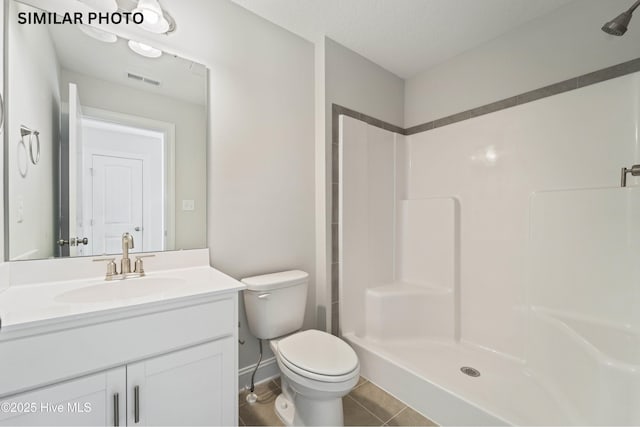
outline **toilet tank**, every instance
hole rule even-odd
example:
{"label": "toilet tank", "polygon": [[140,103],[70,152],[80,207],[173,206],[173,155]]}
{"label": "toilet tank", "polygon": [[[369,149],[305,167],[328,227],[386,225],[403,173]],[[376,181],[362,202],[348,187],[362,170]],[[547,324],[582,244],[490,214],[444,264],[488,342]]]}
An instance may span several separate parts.
{"label": "toilet tank", "polygon": [[293,270],[282,272],[250,277],[241,280],[248,288],[243,291],[245,306],[249,329],[254,336],[261,339],[270,339],[286,335],[299,330],[302,326],[305,312],[308,283],[308,273],[298,270]]}

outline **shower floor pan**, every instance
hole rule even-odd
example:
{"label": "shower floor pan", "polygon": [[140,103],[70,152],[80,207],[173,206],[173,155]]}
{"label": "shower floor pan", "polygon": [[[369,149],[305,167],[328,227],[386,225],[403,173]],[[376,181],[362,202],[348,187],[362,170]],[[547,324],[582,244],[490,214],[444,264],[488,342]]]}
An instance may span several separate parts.
{"label": "shower floor pan", "polygon": [[[381,343],[345,333],[344,338],[353,346],[360,359],[362,375],[441,425],[570,425],[575,423],[558,398],[526,371],[522,362],[482,348],[464,343],[408,340],[404,342]],[[479,371],[480,376],[472,376],[461,371],[464,366]]]}

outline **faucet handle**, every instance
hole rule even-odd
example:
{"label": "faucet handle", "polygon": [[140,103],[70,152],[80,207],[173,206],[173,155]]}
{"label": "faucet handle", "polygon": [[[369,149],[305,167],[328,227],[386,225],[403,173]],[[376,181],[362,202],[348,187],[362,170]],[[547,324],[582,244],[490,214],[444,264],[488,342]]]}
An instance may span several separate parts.
{"label": "faucet handle", "polygon": [[146,258],[155,257],[155,254],[150,254],[148,255],[139,255],[135,256],[136,260],[135,259],[134,269],[134,273],[138,273],[142,276],[145,274],[143,264],[143,258]]}
{"label": "faucet handle", "polygon": [[105,280],[110,280],[114,277],[113,276],[118,274],[117,272],[117,268],[114,257],[109,258],[109,257],[105,258],[101,258],[93,259],[93,262],[107,262],[107,270],[105,278]]}

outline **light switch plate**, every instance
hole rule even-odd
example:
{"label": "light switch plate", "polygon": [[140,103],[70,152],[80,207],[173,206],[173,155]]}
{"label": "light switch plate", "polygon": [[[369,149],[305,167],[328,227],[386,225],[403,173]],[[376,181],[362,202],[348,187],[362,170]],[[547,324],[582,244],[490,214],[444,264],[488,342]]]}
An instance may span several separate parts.
{"label": "light switch plate", "polygon": [[17,201],[17,217],[16,219],[18,223],[22,223],[24,219],[24,200],[22,196],[18,196]]}
{"label": "light switch plate", "polygon": [[194,211],[195,209],[195,201],[193,200],[183,200],[182,203],[182,210],[185,211]]}

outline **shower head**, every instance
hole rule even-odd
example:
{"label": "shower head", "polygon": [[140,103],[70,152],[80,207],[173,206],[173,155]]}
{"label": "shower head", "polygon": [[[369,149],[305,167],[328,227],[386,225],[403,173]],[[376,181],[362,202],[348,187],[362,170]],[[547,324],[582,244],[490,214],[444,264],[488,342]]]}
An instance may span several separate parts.
{"label": "shower head", "polygon": [[602,28],[603,31],[611,35],[621,36],[627,31],[629,23],[632,17],[632,14],[628,12],[624,12],[617,17],[611,21],[607,22]]}
{"label": "shower head", "polygon": [[637,0],[628,10],[624,12],[619,15],[614,19],[606,23],[602,28],[603,31],[609,34],[617,36],[622,36],[627,30],[632,17],[632,15],[635,10],[640,4],[640,0]]}

